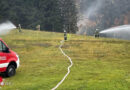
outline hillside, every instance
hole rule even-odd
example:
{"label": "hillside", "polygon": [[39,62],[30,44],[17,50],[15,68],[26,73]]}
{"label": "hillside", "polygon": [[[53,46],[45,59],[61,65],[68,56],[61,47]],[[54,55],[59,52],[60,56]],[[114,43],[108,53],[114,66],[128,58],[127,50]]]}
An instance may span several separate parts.
{"label": "hillside", "polygon": [[[130,41],[126,41],[113,39],[103,39],[105,38],[96,39],[92,37],[81,36],[75,35],[71,35],[71,37],[69,41],[65,42],[63,49],[66,53],[68,55],[73,59],[74,65],[71,69],[71,73],[70,74],[65,81],[57,90],[129,90],[130,88]],[[5,82],[10,85],[6,85],[1,89],[4,90],[49,90],[52,88],[60,81],[67,71],[67,67],[69,63],[68,59],[64,57],[61,53],[58,48],[60,44],[60,42],[63,38],[63,34],[59,33],[43,32],[38,31],[24,30],[23,33],[19,33],[17,30],[13,31],[8,35],[2,37],[4,41],[8,44],[11,49],[15,51],[20,55],[21,65],[17,72],[15,76],[10,78],[5,78]]]}

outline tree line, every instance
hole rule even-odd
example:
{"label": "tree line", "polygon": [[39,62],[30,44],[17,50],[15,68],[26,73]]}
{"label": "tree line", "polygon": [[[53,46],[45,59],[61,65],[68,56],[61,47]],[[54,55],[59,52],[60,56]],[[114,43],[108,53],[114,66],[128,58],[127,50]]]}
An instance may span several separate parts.
{"label": "tree line", "polygon": [[21,24],[22,28],[29,29],[36,29],[36,26],[39,25],[41,26],[41,30],[53,31],[58,32],[63,32],[63,30],[67,30],[68,32],[75,33],[77,30],[77,10],[75,5],[75,1],[73,0],[0,0],[0,20],[1,22],[6,20],[10,20],[11,21],[16,25]]}

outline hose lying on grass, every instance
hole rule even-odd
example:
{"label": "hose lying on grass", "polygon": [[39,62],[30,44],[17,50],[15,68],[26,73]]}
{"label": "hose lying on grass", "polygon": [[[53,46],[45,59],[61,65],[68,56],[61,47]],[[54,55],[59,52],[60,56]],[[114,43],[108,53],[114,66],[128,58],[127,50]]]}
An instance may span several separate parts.
{"label": "hose lying on grass", "polygon": [[67,73],[59,83],[52,89],[50,90],[55,90],[63,83],[66,78],[70,73],[70,69],[73,65],[73,63],[71,59],[68,55],[66,55],[62,49],[63,43],[64,45],[64,40],[61,41],[61,46],[60,44],[59,48],[63,55],[67,57],[69,60],[71,64],[68,66],[68,72]]}

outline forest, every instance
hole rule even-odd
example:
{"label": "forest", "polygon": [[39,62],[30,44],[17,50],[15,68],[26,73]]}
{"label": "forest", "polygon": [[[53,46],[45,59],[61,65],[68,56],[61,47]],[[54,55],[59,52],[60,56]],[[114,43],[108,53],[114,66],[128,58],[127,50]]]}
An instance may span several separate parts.
{"label": "forest", "polygon": [[35,30],[37,25],[40,25],[42,31],[43,30],[59,32],[63,32],[63,31],[65,28],[68,32],[75,33],[77,29],[77,13],[75,4],[74,0],[0,0],[0,22],[2,22],[8,20],[12,21],[16,26],[19,24],[21,24],[22,28],[29,29],[33,29]]}
{"label": "forest", "polygon": [[33,29],[35,30],[37,25],[39,25],[41,26],[41,30],[53,31],[58,32],[63,32],[63,30],[67,30],[67,32],[76,33],[77,31],[82,25],[79,25],[77,28],[77,24],[80,21],[84,22],[87,27],[88,33],[91,35],[95,30],[97,28],[101,30],[115,26],[123,25],[125,24],[129,24],[130,22],[130,0],[0,0],[0,22],[2,22],[8,20],[12,21],[16,26],[19,24],[21,24],[22,28],[29,29]]}

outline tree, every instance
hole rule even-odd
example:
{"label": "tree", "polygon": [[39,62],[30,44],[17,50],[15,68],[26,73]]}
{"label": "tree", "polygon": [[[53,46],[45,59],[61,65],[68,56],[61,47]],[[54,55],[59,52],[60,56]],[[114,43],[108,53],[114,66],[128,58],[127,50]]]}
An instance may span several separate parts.
{"label": "tree", "polygon": [[75,33],[77,30],[77,10],[76,5],[74,0],[61,0],[59,1],[60,3],[61,16],[63,19],[62,18],[63,27],[64,29],[68,31],[67,32]]}

